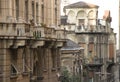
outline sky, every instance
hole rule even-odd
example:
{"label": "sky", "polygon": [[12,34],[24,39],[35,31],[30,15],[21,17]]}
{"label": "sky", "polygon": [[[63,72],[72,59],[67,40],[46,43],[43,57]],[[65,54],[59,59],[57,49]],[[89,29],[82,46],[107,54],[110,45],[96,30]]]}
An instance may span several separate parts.
{"label": "sky", "polygon": [[[119,27],[118,29],[119,25],[119,11],[118,13],[119,9],[119,0],[69,0],[70,5],[72,3],[74,3],[80,1],[84,1],[85,2],[94,4],[99,6],[98,13],[98,18],[102,18],[104,14],[105,9],[106,10],[110,10],[112,19],[111,26],[114,30],[114,31],[117,35],[117,46],[118,44],[118,35]],[[118,49],[118,46],[117,47]]]}

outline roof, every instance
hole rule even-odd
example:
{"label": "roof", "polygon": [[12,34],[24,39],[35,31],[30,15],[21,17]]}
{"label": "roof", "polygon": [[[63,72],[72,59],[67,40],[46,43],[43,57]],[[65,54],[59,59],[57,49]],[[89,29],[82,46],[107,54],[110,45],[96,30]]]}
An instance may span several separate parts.
{"label": "roof", "polygon": [[78,44],[71,40],[67,40],[65,45],[60,49],[63,50],[69,50],[67,51],[71,50],[73,51],[76,50],[74,51],[82,49]]}
{"label": "roof", "polygon": [[79,2],[77,2],[66,6],[63,8],[98,8],[99,6],[89,3],[88,3],[81,1]]}

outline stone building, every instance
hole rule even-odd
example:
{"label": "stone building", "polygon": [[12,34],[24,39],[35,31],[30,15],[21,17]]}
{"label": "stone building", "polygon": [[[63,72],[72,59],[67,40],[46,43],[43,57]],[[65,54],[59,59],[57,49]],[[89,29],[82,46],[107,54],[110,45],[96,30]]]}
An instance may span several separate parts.
{"label": "stone building", "polygon": [[66,67],[66,68],[71,75],[73,74],[74,75],[78,75],[79,71],[78,71],[80,67],[79,63],[80,65],[81,63],[82,57],[81,57],[83,54],[84,49],[80,46],[74,42],[70,40],[67,40],[65,44],[61,49],[61,57],[60,55],[61,59],[61,69],[65,67]]}
{"label": "stone building", "polygon": [[[114,80],[115,82],[116,74],[115,76],[116,68],[115,62],[116,64],[116,35],[111,27],[111,20],[110,11],[108,10],[106,10],[104,15],[103,18],[104,19],[98,19],[98,8],[100,8],[96,5],[80,1],[66,6],[64,7],[65,17],[64,16],[62,17],[64,21],[67,20],[67,22],[62,25],[63,28],[67,28],[65,29],[68,30],[67,38],[75,42],[84,48],[84,54],[82,63],[83,65],[83,77],[82,81],[89,82],[97,82],[106,81],[110,82]],[[116,82],[118,82],[117,79]],[[66,18],[67,16],[67,19]]]}
{"label": "stone building", "polygon": [[45,0],[0,0],[0,82],[58,82],[58,79],[57,74],[59,74],[60,68],[60,49],[65,41],[65,35],[66,33],[64,29],[60,29],[59,27],[60,21],[60,0],[49,0],[51,1]]}
{"label": "stone building", "polygon": [[118,40],[119,44],[118,42],[119,46],[119,50],[120,48],[120,0],[119,1],[119,42]]}
{"label": "stone building", "polygon": [[117,59],[116,68],[116,78],[118,81],[116,82],[119,82],[120,80],[120,50],[116,50]]}

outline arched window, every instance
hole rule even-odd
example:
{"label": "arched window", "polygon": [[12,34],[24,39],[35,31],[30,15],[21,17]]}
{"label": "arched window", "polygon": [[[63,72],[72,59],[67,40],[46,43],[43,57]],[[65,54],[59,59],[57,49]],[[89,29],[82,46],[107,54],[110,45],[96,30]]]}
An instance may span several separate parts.
{"label": "arched window", "polygon": [[75,22],[74,19],[75,15],[74,11],[70,10],[72,11],[69,11],[68,16],[68,22],[70,23],[74,23]]}
{"label": "arched window", "polygon": [[77,18],[81,18],[85,17],[86,14],[85,11],[82,10],[77,13]]}
{"label": "arched window", "polygon": [[95,15],[93,10],[92,10],[88,13],[88,17],[89,21],[88,19],[89,23],[87,24],[91,25],[95,25],[94,15],[95,17]]}
{"label": "arched window", "polygon": [[94,16],[94,11],[92,9],[88,14],[88,18],[93,18]]}
{"label": "arched window", "polygon": [[86,16],[86,13],[82,10],[77,13],[78,24],[79,26],[84,25],[85,21],[84,17]]}

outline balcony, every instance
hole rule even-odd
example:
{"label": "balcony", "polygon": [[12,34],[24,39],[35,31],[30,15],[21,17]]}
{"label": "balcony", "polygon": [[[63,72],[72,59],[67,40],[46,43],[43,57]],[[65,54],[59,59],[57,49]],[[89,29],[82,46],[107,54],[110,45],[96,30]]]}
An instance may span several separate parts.
{"label": "balcony", "polygon": [[58,29],[50,27],[35,26],[32,26],[28,24],[24,23],[0,23],[0,38],[5,38],[20,39],[49,39],[47,40],[54,39],[59,39],[57,40],[63,39],[61,40],[66,39],[66,31],[63,29]]}
{"label": "balcony", "polygon": [[49,28],[48,27],[44,28],[44,30],[45,38],[48,39],[46,38],[52,39],[56,39],[56,33],[54,28],[50,28],[49,26]]}
{"label": "balcony", "polygon": [[33,37],[37,39],[43,38],[48,39],[65,39],[66,37],[65,38],[66,34],[66,31],[61,29],[57,29],[48,27],[43,27],[37,26],[39,27],[30,28],[30,34],[28,34],[32,36],[30,37]]}
{"label": "balcony", "polygon": [[91,71],[94,70],[99,70],[100,68],[103,64],[103,59],[101,58],[94,58],[93,61],[89,62],[85,62],[84,66],[88,68],[87,69]]}
{"label": "balcony", "polygon": [[65,40],[66,38],[66,31],[63,29],[56,29],[56,37],[58,40],[62,39],[60,40]]}
{"label": "balcony", "polygon": [[80,26],[76,26],[75,32],[78,33],[87,33],[85,32],[94,33],[100,33],[98,32],[106,33],[107,31],[106,27],[101,25],[92,25],[86,26],[82,25]]}
{"label": "balcony", "polygon": [[90,59],[84,59],[84,63],[87,64],[92,64],[90,65],[94,64],[92,65],[96,64],[95,65],[99,64],[103,64],[104,61],[103,58],[93,58],[91,62],[90,60],[92,59],[88,60]]}

